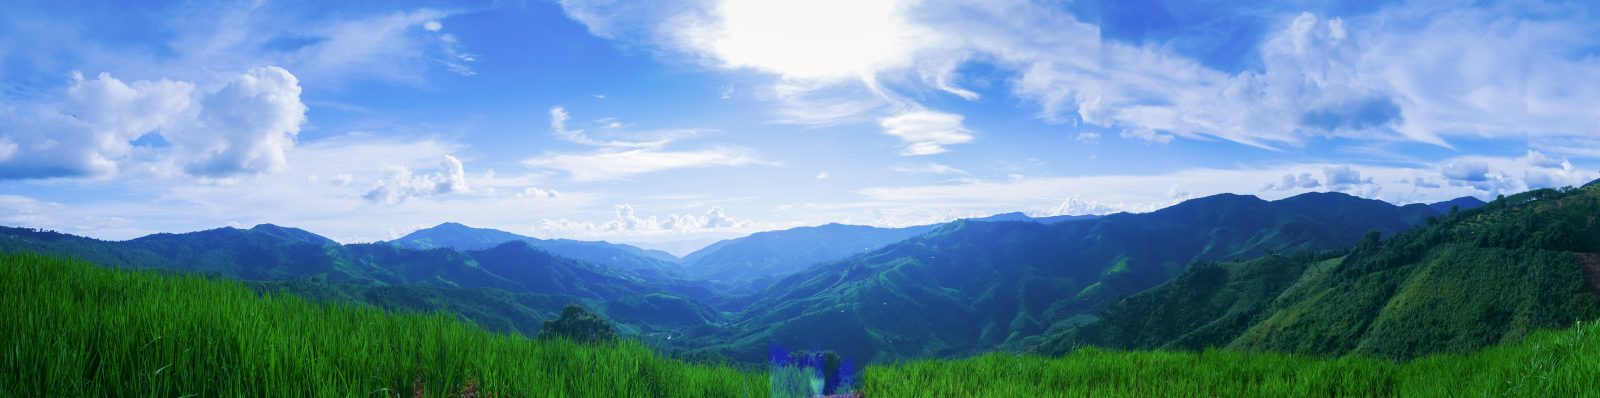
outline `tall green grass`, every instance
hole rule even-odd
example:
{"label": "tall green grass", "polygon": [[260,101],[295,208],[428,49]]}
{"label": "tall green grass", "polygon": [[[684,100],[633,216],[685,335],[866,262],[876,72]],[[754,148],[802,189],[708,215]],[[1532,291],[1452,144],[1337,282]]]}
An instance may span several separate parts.
{"label": "tall green grass", "polygon": [[1433,355],[1402,363],[1365,357],[1328,358],[1218,350],[1198,352],[1120,352],[1088,348],[1060,357],[989,355],[954,361],[921,361],[867,368],[862,391],[868,396],[943,396],[1050,397],[1106,396],[1361,396],[1447,397],[1470,396],[1563,397],[1600,396],[1600,326],[1582,323],[1570,330],[1538,333],[1520,343],[1496,347],[1469,354]]}
{"label": "tall green grass", "polygon": [[[584,345],[492,333],[448,316],[392,314],[352,304],[314,304],[294,296],[258,295],[239,282],[102,268],[78,261],[28,254],[0,254],[0,396],[107,396],[130,397],[293,396],[298,397],[461,396],[475,390],[480,396],[583,397],[763,397],[773,393],[768,375],[715,366],[692,365],[663,358],[637,342]],[[923,361],[867,367],[859,389],[868,397],[1247,396],[1466,396],[1567,397],[1600,396],[1600,326],[1584,324],[1564,331],[1537,333],[1525,341],[1469,354],[1435,355],[1402,362],[1362,357],[1329,358],[1216,350],[1193,352],[1079,350],[1063,357],[991,355],[952,361]]]}
{"label": "tall green grass", "polygon": [[743,397],[768,395],[768,376],[722,367],[690,365],[661,357],[640,344],[629,342],[592,346],[495,334],[448,316],[389,314],[369,307],[346,304],[313,304],[295,296],[258,295],[239,282],[108,269],[81,262],[30,254],[0,254],[0,384],[0,396],[117,396],[121,397],[240,396],[306,397],[457,396],[468,390],[500,396],[651,397]]}

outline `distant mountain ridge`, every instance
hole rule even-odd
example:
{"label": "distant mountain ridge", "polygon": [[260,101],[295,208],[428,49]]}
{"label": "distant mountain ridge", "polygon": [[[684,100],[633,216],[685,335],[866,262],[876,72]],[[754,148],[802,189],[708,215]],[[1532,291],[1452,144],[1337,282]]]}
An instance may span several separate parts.
{"label": "distant mountain ridge", "polygon": [[1149,213],[1109,215],[1090,220],[1057,223],[956,221],[927,233],[871,252],[812,267],[778,281],[747,308],[729,328],[709,330],[704,344],[735,358],[748,359],[764,355],[766,345],[793,346],[821,345],[855,357],[883,360],[970,354],[996,348],[1019,350],[1035,344],[1043,333],[1090,321],[1103,304],[1166,282],[1193,262],[1255,257],[1274,252],[1348,247],[1372,229],[1392,234],[1422,223],[1435,214],[1426,204],[1402,206],[1336,193],[1312,193],[1270,202],[1252,196],[1225,194],[1195,199]]}
{"label": "distant mountain ridge", "polygon": [[1028,215],[1022,212],[1010,212],[984,217],[963,219],[967,221],[984,222],[1007,222],[1011,221],[1030,222],[1035,222],[1049,224],[1066,221],[1081,220],[1089,220],[1103,217],[1098,215],[1066,215],[1044,216],[1037,217]]}
{"label": "distant mountain ridge", "polygon": [[681,270],[677,265],[677,258],[665,252],[641,249],[635,246],[598,241],[581,241],[565,239],[554,239],[550,240],[534,238],[494,229],[470,227],[459,223],[447,222],[430,228],[421,229],[386,243],[402,248],[423,250],[443,247],[461,251],[484,250],[510,241],[520,241],[563,257],[626,269],[668,275],[678,274]]}
{"label": "distant mountain ridge", "polygon": [[1452,208],[1462,211],[1475,209],[1486,205],[1487,203],[1475,197],[1469,196],[1463,196],[1452,200],[1433,203],[1428,206],[1441,215],[1449,214]]}
{"label": "distant mountain ridge", "polygon": [[828,224],[820,226],[761,232],[744,237],[720,241],[683,257],[683,266],[690,277],[734,283],[747,283],[756,288],[764,287],[775,279],[790,275],[818,263],[836,260],[869,251],[931,231],[935,226],[925,226],[898,228],[883,228],[859,225]]}
{"label": "distant mountain ridge", "polygon": [[[451,249],[413,250],[385,243],[341,245],[302,230],[263,224],[252,229],[222,228],[178,234],[160,233],[126,241],[105,241],[34,229],[0,227],[0,252],[24,251],[69,256],[112,267],[161,269],[226,277],[311,295],[338,298],[355,298],[388,308],[420,310],[459,309],[464,317],[491,322],[492,328],[525,332],[532,323],[516,318],[530,313],[546,318],[563,304],[579,302],[604,310],[628,330],[644,333],[669,332],[665,328],[682,328],[714,321],[722,315],[700,303],[713,298],[713,290],[700,283],[561,257],[518,239],[481,250],[458,251]],[[440,303],[426,297],[455,296],[471,303]],[[503,293],[472,292],[483,288]]]}
{"label": "distant mountain ridge", "polygon": [[[775,280],[803,270],[812,265],[841,259],[873,250],[932,231],[941,224],[894,228],[832,223],[826,225],[761,232],[743,237],[720,241],[682,257],[681,263],[691,277],[738,283],[749,283],[749,287],[761,288]],[[1077,220],[1090,220],[1102,217],[1095,215],[1067,215],[1032,217],[1020,212],[1011,212],[986,217],[965,219],[974,222],[1031,222],[1047,224]]]}

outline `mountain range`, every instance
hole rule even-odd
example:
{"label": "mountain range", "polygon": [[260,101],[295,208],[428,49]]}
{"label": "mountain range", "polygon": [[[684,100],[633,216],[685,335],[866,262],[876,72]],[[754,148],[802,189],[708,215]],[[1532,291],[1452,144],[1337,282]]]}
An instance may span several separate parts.
{"label": "mountain range", "polygon": [[1342,248],[1355,243],[1368,231],[1391,233],[1406,230],[1439,214],[1423,203],[1403,206],[1336,193],[1311,193],[1271,202],[1251,196],[1225,194],[1190,200],[1149,214],[1123,214],[1054,223],[956,221],[914,238],[842,260],[812,267],[776,282],[727,326],[695,333],[703,345],[739,360],[753,360],[773,344],[788,347],[826,346],[848,355],[878,361],[973,354],[997,348],[1019,350],[1036,345],[1043,336],[1091,321],[1106,303],[1161,284],[1182,273],[1191,262],[1252,258],[1270,253]]}
{"label": "mountain range", "polygon": [[[1196,272],[1282,258],[1276,254],[1346,249],[1362,243],[1369,230],[1391,235],[1483,205],[1474,199],[1402,206],[1335,193],[1311,193],[1276,201],[1227,194],[1195,199],[1151,213],[1039,218],[1013,213],[927,226],[887,228],[833,224],[765,232],[712,244],[679,259],[667,253],[614,243],[540,239],[448,222],[389,242],[343,245],[305,230],[265,224],[248,229],[224,228],[180,234],[157,234],[126,241],[103,241],[45,231],[0,227],[0,252],[25,251],[67,255],[109,266],[193,272],[246,281],[260,291],[292,293],[320,300],[356,301],[398,311],[447,311],[499,331],[532,334],[566,304],[581,303],[597,309],[625,332],[655,344],[756,363],[773,346],[833,350],[854,358],[877,361],[972,354],[996,349],[1045,351],[1073,344],[1120,344],[1093,333],[1116,323],[1128,296],[1169,290]],[[1283,268],[1287,279],[1325,258],[1317,256]],[[1169,343],[1162,335],[1147,340]]]}
{"label": "mountain range", "polygon": [[1540,190],[1511,196],[1477,210],[1453,212],[1386,240],[1371,232],[1350,248],[1336,251],[1196,265],[1169,283],[1110,304],[1101,319],[1062,332],[1037,348],[1043,354],[1061,353],[1081,344],[1126,349],[1200,349],[1210,347],[1323,355],[1357,354],[1401,358],[1441,352],[1468,353],[1491,345],[1517,341],[1537,330],[1568,327],[1577,321],[1591,321],[1600,316],[1600,251],[1600,190],[1591,188],[1576,190]]}

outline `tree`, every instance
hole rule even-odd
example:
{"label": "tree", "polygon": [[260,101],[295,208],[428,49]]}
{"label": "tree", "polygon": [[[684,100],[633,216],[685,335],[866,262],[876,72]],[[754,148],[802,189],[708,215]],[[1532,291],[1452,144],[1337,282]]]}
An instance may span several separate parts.
{"label": "tree", "polygon": [[611,324],[598,315],[591,312],[582,306],[572,304],[566,306],[558,319],[545,322],[538,335],[539,339],[562,338],[581,343],[606,342],[616,340],[618,336]]}

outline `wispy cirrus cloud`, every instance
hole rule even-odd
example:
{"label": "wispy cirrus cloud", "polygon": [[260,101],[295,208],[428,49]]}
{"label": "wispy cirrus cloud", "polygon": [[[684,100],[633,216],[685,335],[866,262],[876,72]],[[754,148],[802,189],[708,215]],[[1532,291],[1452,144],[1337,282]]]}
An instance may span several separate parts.
{"label": "wispy cirrus cloud", "polygon": [[[771,165],[775,163],[762,160],[753,150],[744,147],[718,145],[676,150],[666,148],[669,144],[704,131],[695,129],[648,132],[634,135],[650,136],[650,141],[602,140],[591,137],[585,130],[569,127],[570,116],[564,108],[557,106],[550,109],[550,133],[560,139],[597,148],[591,151],[571,153],[549,152],[521,162],[526,166],[563,172],[574,181],[596,181],[625,179],[640,175],[679,169],[757,165]],[[603,127],[614,130],[620,127],[620,123],[609,119]]]}
{"label": "wispy cirrus cloud", "polygon": [[[1221,139],[1268,149],[1298,147],[1313,137],[1334,136],[1362,139],[1419,142],[1448,147],[1455,138],[1507,138],[1540,141],[1590,137],[1600,132],[1600,67],[1593,49],[1600,45],[1600,25],[1585,4],[1490,2],[1471,4],[1393,3],[1366,14],[1328,16],[1281,7],[1254,50],[1256,67],[1224,72],[1168,48],[1107,39],[1097,21],[1068,12],[1057,3],[1021,0],[933,2],[805,2],[783,7],[756,1],[724,0],[675,6],[613,7],[613,2],[566,0],[568,12],[607,38],[653,46],[702,60],[712,67],[770,73],[775,85],[792,89],[777,101],[783,110],[786,97],[838,104],[862,101],[852,112],[831,109],[813,120],[829,123],[861,113],[877,113],[880,118],[922,107],[914,99],[936,91],[964,100],[978,99],[978,93],[961,86],[963,65],[982,64],[1006,73],[1009,93],[1036,106],[1041,119],[1094,125],[1118,131],[1123,138],[1166,144],[1175,139]],[[645,9],[668,18],[652,20],[628,16]],[[833,92],[831,101],[802,93]]]}

